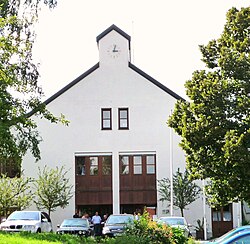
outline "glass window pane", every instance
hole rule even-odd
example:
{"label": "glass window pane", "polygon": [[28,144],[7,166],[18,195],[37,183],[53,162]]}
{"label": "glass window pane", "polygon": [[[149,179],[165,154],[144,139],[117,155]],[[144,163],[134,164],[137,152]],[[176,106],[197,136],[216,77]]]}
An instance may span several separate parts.
{"label": "glass window pane", "polygon": [[234,244],[249,244],[250,242],[250,234],[247,234],[242,237],[237,238],[233,243]]}
{"label": "glass window pane", "polygon": [[112,171],[112,161],[111,156],[104,156],[102,159],[102,174],[105,175],[111,175]]}
{"label": "glass window pane", "polygon": [[103,120],[103,128],[111,128],[111,125],[110,120]]}
{"label": "glass window pane", "polygon": [[86,174],[86,170],[85,157],[77,157],[76,160],[76,174],[79,175],[84,175]]}
{"label": "glass window pane", "polygon": [[109,115],[111,115],[110,111],[103,111],[103,119],[110,119],[111,116]]}
{"label": "glass window pane", "polygon": [[90,157],[90,175],[98,175],[98,157]]}
{"label": "glass window pane", "polygon": [[129,174],[129,157],[127,156],[122,156],[121,159],[121,174]]}
{"label": "glass window pane", "polygon": [[153,165],[147,165],[147,174],[155,174],[155,166]]}
{"label": "glass window pane", "polygon": [[134,165],[134,174],[142,174],[142,166],[140,165]]}
{"label": "glass window pane", "polygon": [[213,214],[212,218],[213,216],[213,221],[221,221],[221,212],[219,211],[215,211],[214,209]]}
{"label": "glass window pane", "polygon": [[128,165],[129,163],[129,157],[127,156],[122,156],[121,159],[123,165]]}
{"label": "glass window pane", "polygon": [[154,155],[148,155],[146,158],[147,165],[148,164],[155,164],[155,160],[153,159],[155,159]]}
{"label": "glass window pane", "polygon": [[128,127],[127,120],[121,119],[120,122],[120,128],[127,128]]}
{"label": "glass window pane", "polygon": [[142,163],[142,157],[140,156],[134,156],[134,165],[141,165]]}
{"label": "glass window pane", "polygon": [[123,119],[127,119],[127,112],[129,111],[125,110],[120,110],[120,118]]}
{"label": "glass window pane", "polygon": [[122,174],[129,174],[129,166],[127,165],[122,165]]}

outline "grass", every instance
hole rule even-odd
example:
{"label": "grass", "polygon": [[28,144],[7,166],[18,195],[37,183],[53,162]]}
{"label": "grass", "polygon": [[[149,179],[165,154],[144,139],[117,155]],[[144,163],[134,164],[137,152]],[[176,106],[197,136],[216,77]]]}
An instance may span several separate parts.
{"label": "grass", "polygon": [[34,233],[23,232],[17,233],[10,233],[0,232],[0,244],[23,244],[21,243],[28,244],[47,244],[51,243],[56,244],[63,244],[61,243],[73,244],[86,243],[85,240],[83,242],[80,237],[69,235],[60,235],[52,233],[38,233],[40,234]]}
{"label": "grass", "polygon": [[[20,244],[24,243],[31,244],[51,244],[51,241],[44,240],[28,239],[26,238],[28,237],[17,236],[19,235],[14,235],[0,234],[0,243],[3,244]],[[60,244],[63,242],[59,242],[60,241],[56,242],[52,242],[55,244]]]}

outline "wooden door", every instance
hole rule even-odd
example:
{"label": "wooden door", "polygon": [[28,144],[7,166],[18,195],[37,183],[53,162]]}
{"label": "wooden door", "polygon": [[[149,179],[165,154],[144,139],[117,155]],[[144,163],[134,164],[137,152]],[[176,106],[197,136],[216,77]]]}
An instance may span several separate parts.
{"label": "wooden door", "polygon": [[233,228],[233,217],[232,204],[227,205],[219,209],[212,209],[212,224],[213,238],[218,237],[222,235],[227,232]]}

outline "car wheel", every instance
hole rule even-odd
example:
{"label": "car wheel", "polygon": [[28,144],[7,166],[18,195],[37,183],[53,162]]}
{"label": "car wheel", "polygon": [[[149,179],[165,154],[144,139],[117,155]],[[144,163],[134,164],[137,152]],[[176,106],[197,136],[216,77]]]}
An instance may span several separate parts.
{"label": "car wheel", "polygon": [[39,227],[37,230],[37,233],[41,233],[41,229]]}

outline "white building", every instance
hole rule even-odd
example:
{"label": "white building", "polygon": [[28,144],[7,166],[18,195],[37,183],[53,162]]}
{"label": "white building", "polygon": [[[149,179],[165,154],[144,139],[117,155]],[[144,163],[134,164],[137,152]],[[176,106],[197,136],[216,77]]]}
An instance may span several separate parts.
{"label": "white building", "polygon": [[[182,98],[138,68],[130,62],[130,36],[113,24],[97,37],[99,52],[99,62],[66,86],[46,101],[47,107],[54,115],[64,114],[70,122],[69,126],[58,124],[52,124],[44,120],[37,119],[38,129],[44,141],[40,145],[42,159],[37,164],[31,154],[27,155],[23,162],[23,168],[26,175],[36,177],[38,170],[38,166],[48,165],[49,167],[62,166],[69,170],[69,179],[74,186],[75,194],[70,203],[65,209],[58,208],[51,216],[55,226],[65,218],[72,216],[77,208],[82,214],[86,211],[91,214],[97,210],[102,214],[107,213],[133,212],[141,209],[145,206],[158,216],[169,214],[169,208],[166,204],[159,201],[159,195],[157,191],[157,180],[164,178],[170,178],[170,164],[172,159],[174,172],[179,168],[183,171],[185,167],[185,160],[184,153],[179,146],[180,138],[172,132],[166,123],[177,100]],[[203,218],[203,206],[202,198],[190,205],[189,209],[185,211],[185,216],[190,224],[196,225],[196,220]],[[206,205],[206,210],[209,233],[212,229],[212,218],[211,211]],[[175,209],[173,214],[180,215],[179,210]],[[229,212],[233,216],[232,208]]]}

